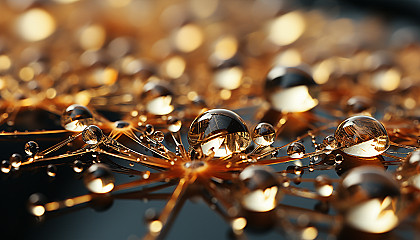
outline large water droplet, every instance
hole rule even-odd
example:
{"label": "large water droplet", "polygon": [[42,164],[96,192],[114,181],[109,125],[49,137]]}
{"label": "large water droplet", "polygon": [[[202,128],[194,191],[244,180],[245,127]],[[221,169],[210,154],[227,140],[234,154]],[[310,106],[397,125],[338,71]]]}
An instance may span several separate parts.
{"label": "large water droplet", "polygon": [[114,188],[114,184],[115,180],[111,170],[105,165],[100,163],[98,163],[91,165],[86,171],[84,177],[84,181],[85,185],[91,192],[98,193],[105,193],[109,192]]}
{"label": "large water droplet", "polygon": [[75,132],[79,132],[82,131],[88,126],[94,122],[93,116],[89,109],[81,105],[75,104],[73,104],[66,109],[62,115],[61,120],[61,125],[67,130]]}
{"label": "large water droplet", "polygon": [[396,200],[400,194],[400,190],[398,185],[391,175],[380,168],[369,166],[362,166],[353,169],[345,175],[338,190],[338,199],[343,205],[341,210],[344,214],[346,222],[353,227],[364,232],[377,233],[387,232],[393,229],[398,223],[398,217],[396,213]]}
{"label": "large water droplet", "polygon": [[375,119],[371,117],[365,116],[355,116],[347,119],[342,122],[337,128],[335,133],[335,137],[342,148],[341,150],[347,154],[359,157],[371,157],[379,155],[386,151],[390,145],[388,136],[387,132],[385,128],[380,122]]}
{"label": "large water droplet", "polygon": [[267,75],[265,89],[266,95],[273,109],[283,112],[304,112],[310,110],[318,104],[318,100],[316,99],[317,91],[317,85],[310,74],[301,67],[292,67],[276,66],[271,69]]}
{"label": "large water droplet", "polygon": [[242,194],[242,198],[241,203],[244,208],[250,211],[259,212],[265,212],[273,210],[277,205],[280,196],[279,191],[279,183],[276,176],[274,171],[271,167],[254,165],[246,168],[240,173],[239,178],[245,185],[244,193]]}
{"label": "large water droplet", "polygon": [[84,129],[82,133],[82,137],[83,141],[87,144],[94,145],[100,143],[104,137],[102,130],[98,127],[94,125],[90,125]]}
{"label": "large water droplet", "polygon": [[253,140],[257,145],[264,146],[268,146],[272,144],[274,142],[275,138],[275,130],[273,126],[271,124],[267,123],[260,123],[254,128],[253,135]]}
{"label": "large water droplet", "polygon": [[201,148],[203,153],[207,155],[214,151],[216,157],[221,157],[240,152],[245,150],[249,145],[251,141],[250,134],[246,125],[239,115],[229,110],[221,109],[212,109],[198,116],[191,124],[188,134],[188,143],[194,148]]}
{"label": "large water droplet", "polygon": [[24,148],[25,152],[28,156],[34,156],[37,152],[38,154],[39,148],[38,144],[34,141],[29,141],[25,144]]}

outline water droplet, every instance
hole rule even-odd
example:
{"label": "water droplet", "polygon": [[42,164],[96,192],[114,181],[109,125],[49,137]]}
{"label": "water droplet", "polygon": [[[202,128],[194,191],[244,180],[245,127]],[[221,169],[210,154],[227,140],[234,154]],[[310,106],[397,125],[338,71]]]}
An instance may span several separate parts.
{"label": "water droplet", "polygon": [[86,171],[84,177],[84,181],[85,185],[91,192],[98,193],[105,193],[109,192],[114,188],[114,184],[115,180],[111,170],[105,165],[100,163],[98,163],[91,165]]}
{"label": "water droplet", "polygon": [[79,173],[83,171],[83,162],[79,160],[75,160],[73,163],[73,171],[77,173]]}
{"label": "water droplet", "polygon": [[388,232],[398,225],[398,218],[395,211],[396,200],[400,195],[400,190],[398,185],[391,175],[380,168],[369,166],[362,166],[353,169],[345,175],[338,190],[338,200],[345,203],[341,210],[344,214],[345,219],[348,224],[357,229],[365,232],[378,233]]}
{"label": "water droplet", "polygon": [[165,137],[163,132],[159,131],[155,131],[155,133],[153,135],[153,139],[158,142],[163,142],[164,138]]}
{"label": "water droplet", "polygon": [[45,208],[46,198],[44,195],[39,193],[35,193],[30,196],[28,200],[28,208],[31,214],[35,215],[35,216],[39,217],[45,214],[46,210]]}
{"label": "water droplet", "polygon": [[11,165],[9,160],[2,160],[1,165],[1,171],[4,173],[9,173],[11,169],[12,166]]}
{"label": "water droplet", "polygon": [[151,171],[145,171],[142,176],[143,176],[143,179],[148,179],[149,178],[151,173],[149,172]]}
{"label": "water droplet", "polygon": [[318,100],[316,99],[317,91],[317,84],[306,70],[302,67],[292,67],[276,66],[271,69],[267,75],[265,89],[266,95],[271,105],[271,107],[280,112],[304,112],[310,110],[318,104]]}
{"label": "water droplet", "polygon": [[292,158],[300,158],[304,156],[305,152],[305,148],[303,144],[299,142],[292,142],[287,148],[287,154]]}
{"label": "water droplet", "polygon": [[279,183],[276,176],[274,171],[271,167],[254,165],[246,168],[240,173],[239,178],[244,184],[245,187],[244,192],[242,195],[241,203],[244,208],[250,211],[257,212],[266,212],[274,209],[275,208],[280,197],[279,187]]}
{"label": "water droplet", "polygon": [[145,103],[146,109],[149,113],[156,115],[165,115],[170,113],[174,110],[174,106],[172,104],[173,94],[170,90],[170,86],[163,82],[155,81],[150,81],[144,85],[142,93],[140,97],[141,102]]}
{"label": "water droplet", "polygon": [[34,141],[29,141],[25,144],[24,148],[25,152],[28,156],[33,156],[38,153],[39,149],[38,143]]}
{"label": "water droplet", "polygon": [[304,172],[303,171],[302,167],[298,166],[294,166],[293,171],[294,174],[296,175],[300,175]]}
{"label": "water droplet", "polygon": [[253,141],[258,145],[264,146],[268,146],[272,144],[274,141],[276,136],[274,127],[271,124],[267,123],[260,123],[254,128],[253,135]]}
{"label": "water droplet", "polygon": [[372,107],[372,103],[371,100],[365,97],[359,96],[354,96],[347,100],[345,108],[346,111],[351,114],[356,114],[361,113],[367,111]]}
{"label": "water droplet", "polygon": [[75,132],[80,132],[82,131],[88,126],[94,122],[93,116],[89,109],[81,105],[75,104],[73,104],[66,109],[62,115],[61,120],[61,125],[67,130]]}
{"label": "water droplet", "polygon": [[130,125],[130,123],[122,120],[118,121],[117,120],[114,124],[115,128],[118,129],[124,129],[129,127]]}
{"label": "water droplet", "polygon": [[336,154],[335,158],[335,162],[337,165],[341,164],[344,158],[343,157],[341,154]]}
{"label": "water droplet", "polygon": [[337,148],[338,146],[337,142],[334,136],[333,135],[329,135],[325,137],[323,141],[323,145],[324,145],[326,149],[331,150],[333,150]]}
{"label": "water droplet", "polygon": [[347,154],[359,157],[371,157],[379,155],[388,149],[389,145],[390,147],[389,138],[387,132],[385,128],[380,122],[375,119],[371,117],[365,116],[355,116],[347,119],[342,122],[337,128],[335,133],[335,137],[342,148],[342,151]]}
{"label": "water droplet", "polygon": [[145,127],[145,133],[150,136],[151,135],[154,133],[154,129],[153,125],[149,124],[148,123]]}
{"label": "water droplet", "polygon": [[240,116],[230,110],[220,109],[212,109],[198,116],[191,124],[188,134],[188,143],[194,148],[201,148],[204,155],[209,155],[213,150],[216,157],[220,157],[227,156],[233,153],[237,153],[245,150],[249,145],[251,141],[250,134],[246,125]]}
{"label": "water droplet", "polygon": [[406,162],[410,164],[414,164],[418,165],[420,162],[420,150],[417,150],[412,152],[407,156],[406,161]]}
{"label": "water droplet", "polygon": [[167,125],[168,123],[168,130],[175,133],[176,132],[177,132],[181,129],[182,125],[182,122],[178,119],[173,117],[169,117],[168,120]]}
{"label": "water droplet", "polygon": [[82,138],[85,143],[90,145],[94,145],[100,143],[104,137],[102,130],[98,127],[94,125],[90,125],[83,130],[82,134]]}
{"label": "water droplet", "polygon": [[21,166],[22,160],[22,156],[20,155],[21,154],[15,153],[14,154],[13,153],[9,159],[10,163],[13,168],[19,168]]}
{"label": "water droplet", "polygon": [[318,175],[315,179],[314,185],[315,187],[316,192],[321,196],[324,197],[328,197],[332,195],[334,190],[331,180],[325,175]]}
{"label": "water droplet", "polygon": [[55,165],[49,164],[47,167],[47,175],[51,177],[55,177],[57,173],[57,167]]}
{"label": "water droplet", "polygon": [[130,167],[134,167],[134,163],[130,162],[129,165]]}

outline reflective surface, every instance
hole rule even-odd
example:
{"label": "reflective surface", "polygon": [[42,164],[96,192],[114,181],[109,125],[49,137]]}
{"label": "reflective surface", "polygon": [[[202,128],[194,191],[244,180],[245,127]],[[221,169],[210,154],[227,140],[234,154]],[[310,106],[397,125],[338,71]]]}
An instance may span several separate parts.
{"label": "reflective surface", "polygon": [[245,150],[251,142],[251,137],[247,127],[241,117],[232,111],[223,109],[213,109],[202,114],[193,121],[188,132],[188,143],[194,148],[201,148],[204,154],[207,155],[214,151],[215,156],[221,157],[226,156],[232,153],[236,153]]}

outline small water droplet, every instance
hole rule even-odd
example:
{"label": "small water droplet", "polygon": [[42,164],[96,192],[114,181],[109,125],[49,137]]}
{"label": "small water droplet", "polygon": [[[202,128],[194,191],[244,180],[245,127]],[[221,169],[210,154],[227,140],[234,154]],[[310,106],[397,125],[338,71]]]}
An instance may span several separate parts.
{"label": "small water droplet", "polygon": [[273,109],[282,112],[304,112],[313,108],[318,104],[318,100],[316,99],[317,93],[317,85],[310,74],[302,67],[292,67],[276,66],[271,69],[267,75],[265,89],[265,94]]}
{"label": "small water droplet", "polygon": [[151,135],[154,133],[154,129],[153,125],[149,124],[148,123],[145,127],[145,133],[150,136]]}
{"label": "small water droplet", "polygon": [[80,132],[82,131],[88,126],[94,122],[93,116],[89,109],[81,105],[76,104],[72,104],[74,105],[69,106],[64,112],[61,117],[61,125],[67,130],[75,132]]}
{"label": "small water droplet", "polygon": [[57,173],[57,167],[55,165],[49,164],[47,167],[47,175],[51,177],[55,177]]}
{"label": "small water droplet", "polygon": [[156,115],[165,115],[171,113],[174,109],[173,102],[172,104],[173,94],[171,90],[170,92],[170,87],[165,82],[157,81],[150,81],[144,85],[142,95],[141,93],[140,100],[145,103],[146,109],[149,113]]}
{"label": "small water droplet", "polygon": [[287,149],[287,154],[292,158],[300,158],[304,156],[305,152],[305,148],[303,144],[299,142],[294,142],[290,144]]}
{"label": "small water droplet", "polygon": [[100,163],[98,163],[91,165],[86,171],[84,177],[84,181],[85,185],[91,192],[98,193],[106,193],[111,191],[114,187],[115,178],[114,177],[111,170],[105,165]]}
{"label": "small water droplet", "polygon": [[90,145],[94,145],[100,143],[104,137],[102,130],[98,127],[94,125],[90,125],[83,130],[82,134],[82,138],[85,143]]}
{"label": "small water droplet", "polygon": [[77,173],[79,173],[83,171],[83,165],[84,165],[82,161],[78,160],[75,160],[73,163],[73,171]]}
{"label": "small water droplet", "polygon": [[20,155],[21,154],[15,153],[14,154],[13,153],[9,159],[10,163],[13,168],[19,168],[21,166],[22,160],[22,156]]}
{"label": "small water droplet", "polygon": [[253,141],[258,145],[264,146],[268,146],[272,144],[274,142],[276,135],[274,127],[271,124],[267,123],[260,123],[254,128],[253,133]]}
{"label": "small water droplet", "polygon": [[337,142],[334,136],[333,135],[329,135],[325,137],[323,141],[323,145],[324,145],[326,149],[331,150],[333,150],[337,148],[338,146]]}
{"label": "small water droplet", "polygon": [[46,211],[45,206],[46,201],[46,197],[42,194],[38,193],[35,193],[30,196],[28,200],[28,206],[30,213],[34,215],[35,216],[39,217],[44,215]]}
{"label": "small water droplet", "polygon": [[134,163],[130,162],[129,165],[130,167],[134,167]]}
{"label": "small water droplet", "polygon": [[28,156],[33,156],[38,153],[39,149],[38,143],[34,141],[29,141],[25,144],[24,148],[25,152]]}
{"label": "small water droplet", "polygon": [[2,160],[1,165],[1,171],[4,173],[9,173],[11,169],[12,166],[11,165],[9,160]]}
{"label": "small water droplet", "polygon": [[318,194],[323,197],[328,197],[332,195],[334,189],[331,180],[325,175],[320,175],[315,178],[315,182],[314,183],[315,189]]}
{"label": "small water droplet", "polygon": [[144,172],[142,177],[144,178],[142,179],[148,179],[149,178],[151,173],[149,172],[151,171],[146,171]]}
{"label": "small water droplet", "polygon": [[337,165],[341,164],[344,158],[343,157],[341,154],[336,154],[335,158],[335,162]]}
{"label": "small water droplet", "polygon": [[240,173],[239,178],[244,184],[245,187],[242,196],[241,203],[244,208],[250,211],[257,212],[265,212],[269,211],[273,209],[277,206],[277,202],[281,196],[279,191],[279,183],[276,176],[274,171],[271,167],[265,166],[252,165],[246,168]]}
{"label": "small water droplet", "polygon": [[168,126],[168,130],[172,132],[178,132],[181,128],[182,126],[182,122],[178,119],[173,117],[169,117],[167,122]]}
{"label": "small water droplet", "polygon": [[153,139],[158,142],[163,142],[164,138],[165,137],[163,132],[159,131],[155,131],[153,135]]}

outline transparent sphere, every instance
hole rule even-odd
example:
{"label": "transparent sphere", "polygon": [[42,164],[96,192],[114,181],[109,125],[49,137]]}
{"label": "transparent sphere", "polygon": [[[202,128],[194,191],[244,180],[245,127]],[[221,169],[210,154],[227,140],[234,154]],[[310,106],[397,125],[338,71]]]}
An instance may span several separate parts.
{"label": "transparent sphere", "polygon": [[318,91],[317,86],[318,86],[309,73],[302,67],[294,67],[274,66],[266,76],[265,91],[268,101],[271,103],[271,107],[276,110],[282,112],[305,112],[315,107],[318,103],[316,96]]}
{"label": "transparent sphere", "polygon": [[328,197],[332,195],[334,191],[334,189],[331,181],[328,176],[324,175],[318,175],[315,179],[314,186],[316,191],[320,196],[324,197]]}
{"label": "transparent sphere", "polygon": [[22,160],[22,156],[20,154],[16,153],[15,153],[11,155],[9,159],[11,166],[15,168],[19,168],[21,166]]}
{"label": "transparent sphere", "polygon": [[77,173],[79,173],[83,171],[83,162],[79,160],[75,160],[73,163],[73,171]]}
{"label": "transparent sphere", "polygon": [[387,150],[390,145],[389,138],[387,132],[385,128],[380,122],[375,119],[371,117],[365,116],[355,116],[347,119],[342,122],[337,128],[335,134],[335,138],[342,148],[341,150],[347,154],[359,157],[371,157],[379,155]]}
{"label": "transparent sphere", "polygon": [[34,141],[29,141],[25,144],[24,148],[25,152],[28,156],[33,156],[38,153],[39,149],[38,143]]}
{"label": "transparent sphere", "polygon": [[275,140],[275,138],[276,136],[274,127],[271,124],[267,123],[260,123],[254,128],[253,133],[253,140],[257,145],[264,146],[268,146],[272,144]]}
{"label": "transparent sphere", "polygon": [[45,206],[46,202],[47,202],[46,198],[43,194],[37,193],[35,193],[31,195],[28,200],[28,206],[29,212],[35,216],[37,216],[39,217],[45,214],[46,211]]}
{"label": "transparent sphere", "polygon": [[91,165],[86,171],[84,177],[84,183],[85,185],[91,192],[96,193],[106,193],[111,191],[114,187],[115,178],[114,177],[111,170],[105,165],[100,163],[98,163]]}
{"label": "transparent sphere", "polygon": [[398,219],[395,208],[397,199],[400,194],[400,190],[398,185],[391,175],[386,172],[381,168],[369,166],[362,166],[353,169],[345,175],[338,189],[338,200],[346,206],[343,210],[346,222],[353,227],[364,232],[377,233],[387,232],[393,229],[398,223]]}
{"label": "transparent sphere", "polygon": [[145,84],[143,88],[143,92],[141,94],[140,99],[146,107],[147,112],[156,115],[165,115],[170,113],[174,110],[174,106],[172,104],[173,94],[168,85],[163,82],[158,82],[152,81]]}
{"label": "transparent sphere", "polygon": [[9,160],[2,160],[1,165],[1,171],[4,173],[9,173],[11,171],[11,167],[12,167]]}
{"label": "transparent sphere", "polygon": [[305,148],[303,144],[299,142],[292,142],[287,148],[287,154],[292,158],[300,158],[304,156],[305,152]]}
{"label": "transparent sphere", "polygon": [[158,142],[163,142],[164,138],[165,137],[163,132],[161,131],[155,131],[152,138],[154,138],[152,139]]}
{"label": "transparent sphere", "polygon": [[345,107],[345,111],[351,114],[355,114],[365,112],[372,108],[372,104],[371,100],[365,97],[359,96],[354,96],[347,100]]}
{"label": "transparent sphere", "polygon": [[177,132],[181,129],[182,125],[182,124],[181,120],[178,119],[173,117],[169,117],[171,118],[168,118],[168,123],[167,121],[168,126],[168,130],[172,132]]}
{"label": "transparent sphere", "polygon": [[67,130],[75,132],[80,132],[88,126],[94,122],[93,116],[89,109],[81,105],[76,104],[72,104],[74,105],[69,106],[64,112],[61,117],[61,125]]}
{"label": "transparent sphere", "polygon": [[402,169],[400,173],[403,180],[407,180],[407,183],[411,186],[417,189],[420,189],[420,150],[418,150],[411,152],[404,160],[404,161],[402,165]]}
{"label": "transparent sphere", "polygon": [[251,139],[247,126],[240,116],[232,111],[223,109],[214,109],[203,113],[196,118],[192,123],[189,129],[188,136],[188,141],[191,147],[196,148],[200,148],[205,155],[209,155],[213,150],[216,157],[222,157],[243,151],[249,146]]}
{"label": "transparent sphere", "polygon": [[82,134],[82,138],[85,143],[90,145],[94,145],[100,143],[104,137],[102,130],[98,127],[94,125],[90,125],[83,130]]}
{"label": "transparent sphere", "polygon": [[47,167],[47,175],[51,177],[55,177],[57,173],[57,167],[55,165],[49,164]]}
{"label": "transparent sphere", "polygon": [[239,178],[244,184],[246,189],[242,195],[241,203],[244,208],[250,211],[259,212],[265,212],[273,210],[276,206],[280,196],[279,191],[279,182],[276,176],[274,171],[271,167],[265,166],[254,165],[246,168],[240,173]]}

